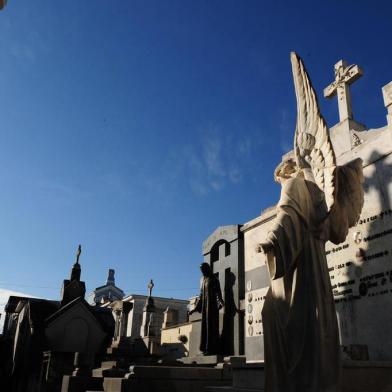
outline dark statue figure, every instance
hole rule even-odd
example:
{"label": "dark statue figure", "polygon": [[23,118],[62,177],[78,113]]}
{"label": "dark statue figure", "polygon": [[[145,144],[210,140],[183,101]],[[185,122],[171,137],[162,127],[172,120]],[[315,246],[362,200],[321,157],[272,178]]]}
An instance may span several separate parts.
{"label": "dark statue figure", "polygon": [[152,295],[152,289],[154,288],[154,284],[153,279],[150,279],[150,281],[147,287],[149,291],[149,297],[153,296]]}
{"label": "dark statue figure", "polygon": [[196,311],[202,314],[200,351],[205,355],[214,355],[218,354],[219,346],[219,311],[224,305],[219,281],[213,274],[210,265],[207,263],[201,263],[200,268],[203,275],[201,282],[201,289],[199,297],[196,302],[195,307],[190,313],[191,314]]}

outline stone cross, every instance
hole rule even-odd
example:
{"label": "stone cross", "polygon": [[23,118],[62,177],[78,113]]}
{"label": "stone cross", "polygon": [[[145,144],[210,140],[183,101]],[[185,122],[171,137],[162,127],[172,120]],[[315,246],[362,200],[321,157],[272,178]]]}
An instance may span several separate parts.
{"label": "stone cross", "polygon": [[335,73],[335,80],[329,86],[324,89],[324,98],[331,98],[336,95],[338,99],[339,117],[340,122],[341,122],[347,119],[353,119],[349,86],[351,84],[361,77],[363,74],[362,70],[356,65],[352,65],[348,66],[347,61],[341,60],[334,65]]}
{"label": "stone cross", "polygon": [[76,259],[76,264],[79,264],[79,260],[81,253],[81,245],[79,245],[77,250]]}
{"label": "stone cross", "polygon": [[149,296],[150,298],[152,294],[152,290],[154,286],[153,280],[151,278],[150,281],[147,287],[149,290]]}

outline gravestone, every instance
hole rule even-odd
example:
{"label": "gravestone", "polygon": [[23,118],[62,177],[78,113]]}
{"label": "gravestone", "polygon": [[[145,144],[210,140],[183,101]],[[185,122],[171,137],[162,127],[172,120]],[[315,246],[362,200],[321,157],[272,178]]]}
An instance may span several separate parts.
{"label": "gravestone", "polygon": [[240,309],[240,303],[243,298],[244,292],[243,282],[244,281],[243,240],[239,225],[219,226],[203,243],[203,249],[204,261],[210,265],[214,274],[219,280],[225,305],[220,311],[220,318],[221,354],[226,355],[238,355],[243,354],[243,324],[243,313]]}

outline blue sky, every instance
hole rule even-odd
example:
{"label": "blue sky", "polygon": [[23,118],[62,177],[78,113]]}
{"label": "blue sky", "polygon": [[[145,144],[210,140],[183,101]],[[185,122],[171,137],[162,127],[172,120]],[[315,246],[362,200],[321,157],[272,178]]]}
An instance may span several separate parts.
{"label": "blue sky", "polygon": [[202,242],[217,226],[246,222],[277,201],[280,192],[271,175],[281,156],[292,146],[296,109],[289,58],[290,51],[295,50],[302,56],[320,97],[322,111],[331,126],[338,121],[337,102],[322,99],[322,89],[333,80],[333,65],[342,58],[361,66],[366,74],[351,88],[355,118],[371,128],[383,126],[386,122],[381,87],[392,80],[392,57],[390,49],[392,2],[388,1],[298,1],[294,2],[157,0],[153,1],[89,0],[78,2],[55,2],[51,0],[10,0],[0,15],[0,259],[1,266],[0,287],[58,299],[62,279],[69,275],[77,245],[82,244],[82,276],[89,290],[105,282],[107,268],[115,268],[118,285],[128,293],[145,293],[148,280],[154,278],[156,295],[186,298],[197,293]]}

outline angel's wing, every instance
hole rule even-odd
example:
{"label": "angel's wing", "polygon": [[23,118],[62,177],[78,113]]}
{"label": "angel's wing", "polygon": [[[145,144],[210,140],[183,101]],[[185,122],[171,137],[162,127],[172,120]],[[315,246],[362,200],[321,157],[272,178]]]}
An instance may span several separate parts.
{"label": "angel's wing", "polygon": [[324,229],[326,238],[336,244],[343,242],[347,236],[349,228],[353,227],[357,222],[360,216],[364,202],[364,195],[363,184],[364,180],[362,168],[362,160],[358,158],[342,166],[338,166],[336,172],[337,191],[334,204],[329,213]]}
{"label": "angel's wing", "polygon": [[294,144],[294,148],[297,164],[300,169],[311,169],[316,184],[324,194],[328,211],[330,211],[335,201],[336,187],[336,160],[326,123],[319,110],[318,103],[316,95],[302,61],[296,53],[292,52],[291,57],[292,66],[297,102],[297,121]]}

